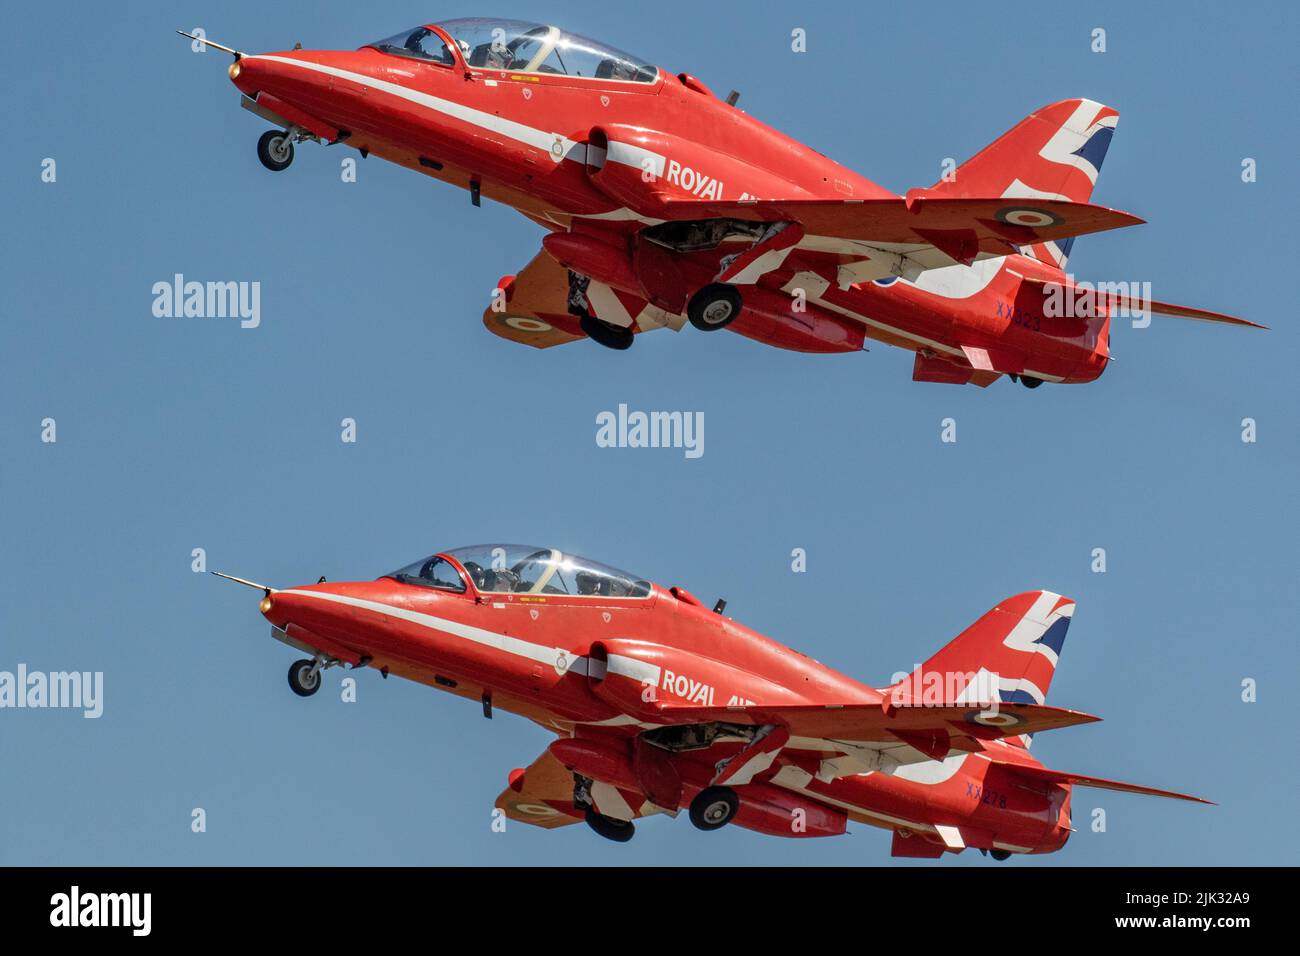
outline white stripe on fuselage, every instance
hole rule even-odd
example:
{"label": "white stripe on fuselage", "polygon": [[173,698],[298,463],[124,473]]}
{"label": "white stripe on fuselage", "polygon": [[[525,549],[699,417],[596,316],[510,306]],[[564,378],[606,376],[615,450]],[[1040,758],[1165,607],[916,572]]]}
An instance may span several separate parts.
{"label": "white stripe on fuselage", "polygon": [[548,132],[452,101],[433,96],[389,81],[318,63],[291,58],[268,55],[245,56],[245,61],[269,61],[344,79],[381,91],[474,126],[491,131],[550,154],[555,143],[561,143],[561,157],[586,163],[586,145],[553,132]]}
{"label": "white stripe on fuselage", "polygon": [[561,656],[565,659],[565,672],[586,675],[589,659],[563,647],[549,647],[455,621],[378,602],[320,591],[286,590],[278,593],[316,599],[371,611],[409,622],[517,656],[555,667]]}

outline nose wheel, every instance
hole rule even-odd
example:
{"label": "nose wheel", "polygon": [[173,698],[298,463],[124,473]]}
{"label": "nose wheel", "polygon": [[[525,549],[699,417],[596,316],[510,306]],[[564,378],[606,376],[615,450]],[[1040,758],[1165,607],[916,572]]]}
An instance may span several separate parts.
{"label": "nose wheel", "polygon": [[262,164],[269,170],[278,172],[288,168],[294,158],[294,137],[290,132],[282,130],[269,130],[260,137],[257,144],[257,155]]}
{"label": "nose wheel", "polygon": [[317,660],[303,659],[294,662],[290,667],[288,673],[288,682],[292,691],[299,696],[304,697],[312,696],[319,690],[321,683],[321,664]]}
{"label": "nose wheel", "polygon": [[709,831],[721,828],[733,819],[739,808],[739,799],[733,788],[722,786],[713,786],[702,790],[691,803],[689,809],[690,820],[698,829]]}

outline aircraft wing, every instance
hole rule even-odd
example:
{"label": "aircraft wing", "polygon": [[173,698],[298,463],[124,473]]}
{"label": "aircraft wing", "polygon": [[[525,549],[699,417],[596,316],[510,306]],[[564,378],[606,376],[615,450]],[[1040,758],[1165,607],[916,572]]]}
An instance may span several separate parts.
{"label": "aircraft wing", "polygon": [[[580,327],[578,317],[570,311],[570,298],[574,291],[568,270],[543,250],[517,275],[503,277],[498,284],[499,293],[483,315],[483,321],[488,330],[501,337],[537,348],[547,348],[587,338]],[[651,305],[645,300],[590,279],[580,290],[590,314],[610,324],[631,328],[635,334],[667,325],[678,329],[685,321],[684,317],[671,315]]]}
{"label": "aircraft wing", "polygon": [[995,705],[977,703],[930,706],[915,703],[885,707],[879,704],[743,706],[703,707],[660,705],[657,717],[673,724],[714,722],[785,727],[793,737],[860,742],[905,743],[927,755],[940,758],[953,749],[973,749],[972,740],[989,740],[1093,722],[1101,718],[1084,713],[1040,704],[1003,702]]}
{"label": "aircraft wing", "polygon": [[676,200],[663,203],[664,217],[673,221],[721,218],[766,222],[795,222],[804,229],[804,246],[861,255],[864,246],[881,248],[919,260],[924,268],[935,268],[932,250],[940,252],[944,264],[970,264],[983,256],[1012,254],[1021,246],[1073,237],[1143,223],[1141,219],[1127,213],[1088,203],[1032,198],[896,198],[853,200],[844,199],[708,201]]}
{"label": "aircraft wing", "polygon": [[582,814],[573,803],[574,783],[573,775],[547,749],[520,775],[512,774],[512,782],[497,798],[495,806],[503,810],[508,818],[548,829],[552,829],[582,821]]}
{"label": "aircraft wing", "polygon": [[[498,797],[494,806],[503,810],[509,819],[548,829],[553,829],[584,820],[584,812],[574,804],[574,775],[547,749],[526,769],[512,773],[510,783]],[[597,781],[592,784],[590,795],[596,807],[601,813],[621,819],[636,819],[649,814],[666,812],[647,801],[643,794],[618,788],[613,785]]]}

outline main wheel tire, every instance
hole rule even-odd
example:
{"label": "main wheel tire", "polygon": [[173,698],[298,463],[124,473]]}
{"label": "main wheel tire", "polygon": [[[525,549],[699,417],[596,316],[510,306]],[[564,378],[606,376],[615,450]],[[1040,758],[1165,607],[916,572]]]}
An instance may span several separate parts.
{"label": "main wheel tire", "polygon": [[1008,859],[1011,855],[1010,851],[999,849],[991,849],[988,854],[995,860],[1000,862]]}
{"label": "main wheel tire", "polygon": [[702,790],[691,803],[689,810],[689,816],[693,825],[702,830],[709,831],[718,829],[730,822],[734,817],[739,808],[739,799],[733,788],[722,786],[713,786]]}
{"label": "main wheel tire", "polygon": [[687,307],[687,316],[693,326],[702,331],[715,331],[726,327],[739,315],[742,308],[742,298],[734,286],[718,283],[713,283],[701,289],[692,297]]}
{"label": "main wheel tire", "polygon": [[281,171],[287,168],[292,162],[294,155],[294,146],[291,138],[283,130],[267,130],[259,139],[257,145],[257,155],[262,164],[271,171]]}
{"label": "main wheel tire", "polygon": [[631,821],[624,821],[609,817],[601,814],[593,808],[588,807],[585,812],[585,821],[591,829],[601,836],[614,842],[625,843],[633,838],[635,831],[635,824]]}
{"label": "main wheel tire", "polygon": [[314,661],[307,659],[296,661],[290,666],[288,673],[288,682],[291,689],[295,694],[301,697],[308,697],[314,694],[319,690],[321,683],[320,671],[318,670],[313,673]]}
{"label": "main wheel tire", "polygon": [[615,350],[626,350],[632,346],[634,339],[634,334],[630,328],[614,325],[589,315],[581,317],[579,323],[582,330],[592,340],[605,347]]}
{"label": "main wheel tire", "polygon": [[1043,382],[1043,380],[1025,375],[1020,375],[1020,383],[1027,388],[1032,389],[1039,387]]}

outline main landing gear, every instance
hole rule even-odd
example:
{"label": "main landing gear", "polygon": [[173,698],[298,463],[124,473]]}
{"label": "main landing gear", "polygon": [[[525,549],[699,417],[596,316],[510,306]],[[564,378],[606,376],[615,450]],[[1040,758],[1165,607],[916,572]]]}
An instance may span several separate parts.
{"label": "main landing gear", "polygon": [[629,349],[634,341],[634,333],[631,328],[617,325],[600,319],[593,315],[587,293],[591,281],[590,277],[568,270],[568,307],[570,314],[578,318],[580,328],[591,340],[604,347],[620,351]]}
{"label": "main landing gear", "polygon": [[584,314],[579,319],[579,324],[583,332],[591,339],[602,346],[615,350],[626,350],[632,346],[634,339],[634,334],[630,328],[616,325],[606,322],[588,314]]}
{"label": "main landing gear", "polygon": [[601,814],[595,807],[590,794],[592,780],[574,773],[574,802],[577,807],[583,809],[585,822],[594,832],[611,841],[625,843],[631,840],[635,833],[635,825],[631,820],[627,821]]}
{"label": "main landing gear", "polygon": [[592,807],[587,807],[584,813],[585,822],[595,832],[605,838],[615,842],[624,843],[631,840],[635,832],[635,824],[631,821],[625,821],[603,815]]}
{"label": "main landing gear", "polygon": [[715,331],[726,327],[739,315],[742,308],[742,302],[740,294],[734,286],[721,283],[713,283],[701,289],[692,297],[687,306],[687,317],[693,326],[702,331]]}
{"label": "main landing gear", "polygon": [[701,830],[708,831],[719,829],[731,821],[739,810],[739,798],[732,788],[724,786],[711,786],[701,791],[690,804],[689,815],[692,824]]}
{"label": "main landing gear", "polygon": [[1009,373],[1009,377],[1013,382],[1018,381],[1027,388],[1034,389],[1043,384],[1043,380],[1034,377],[1023,375],[1018,375],[1014,373]]}

